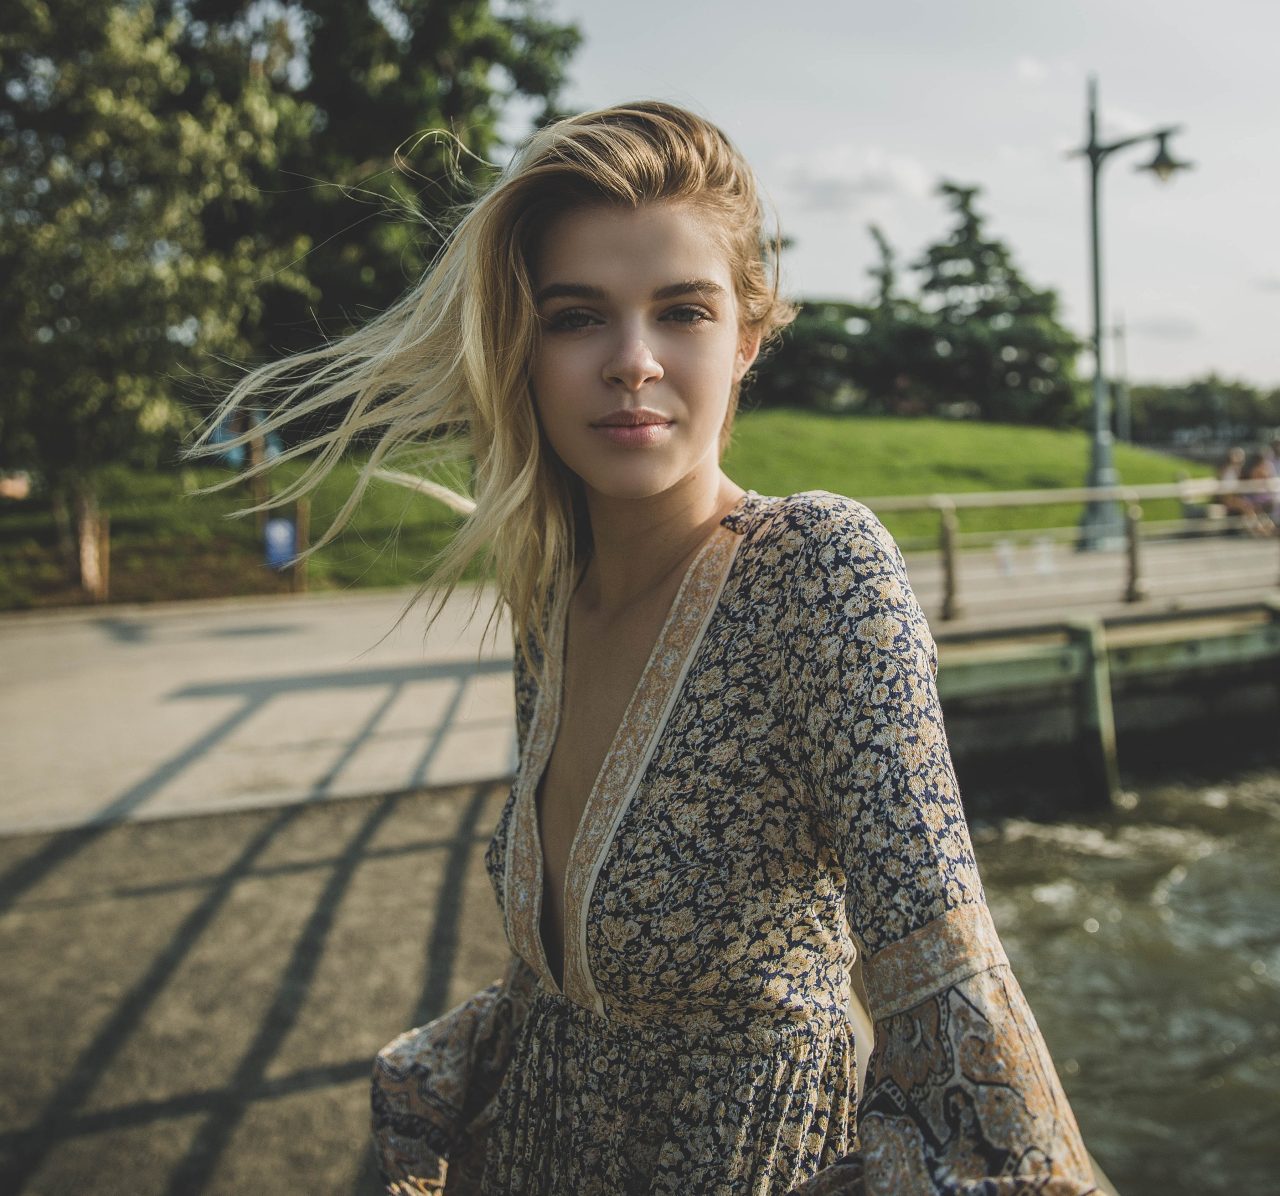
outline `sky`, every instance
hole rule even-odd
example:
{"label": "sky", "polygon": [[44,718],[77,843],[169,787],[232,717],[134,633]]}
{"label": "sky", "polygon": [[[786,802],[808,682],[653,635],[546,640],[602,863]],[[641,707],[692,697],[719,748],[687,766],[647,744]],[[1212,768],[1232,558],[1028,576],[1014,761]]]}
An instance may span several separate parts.
{"label": "sky", "polygon": [[[1124,326],[1123,355],[1130,380],[1176,382],[1213,372],[1268,387],[1280,385],[1280,74],[1280,5],[1271,0],[824,0],[628,0],[548,0],[553,15],[577,23],[585,38],[570,67],[565,106],[583,109],[652,96],[692,107],[724,128],[750,159],[795,246],[785,255],[784,284],[794,297],[870,297],[874,248],[866,226],[881,224],[905,265],[948,228],[947,211],[932,190],[941,177],[982,187],[979,207],[1031,282],[1059,291],[1066,323],[1083,336],[1089,327],[1086,163],[1068,154],[1085,143],[1086,79],[1097,74],[1104,138],[1181,125],[1169,149],[1196,166],[1164,184],[1134,168],[1150,160],[1154,147],[1136,146],[1109,157],[1102,176],[1105,323]],[[1112,361],[1119,361],[1120,337],[1111,337]]]}

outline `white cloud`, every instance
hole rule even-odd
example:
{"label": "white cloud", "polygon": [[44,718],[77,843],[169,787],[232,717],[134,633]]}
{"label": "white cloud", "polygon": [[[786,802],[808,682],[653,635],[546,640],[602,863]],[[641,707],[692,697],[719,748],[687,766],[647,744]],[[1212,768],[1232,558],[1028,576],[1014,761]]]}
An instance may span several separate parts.
{"label": "white cloud", "polygon": [[1255,284],[1257,288],[1265,292],[1274,293],[1280,293],[1280,276],[1269,276],[1267,277],[1260,277],[1255,280]]}
{"label": "white cloud", "polygon": [[790,197],[798,206],[813,211],[863,210],[869,202],[889,197],[922,198],[928,195],[933,184],[933,175],[917,160],[908,156],[888,153],[877,147],[857,151],[850,147],[840,147],[825,154],[809,158],[788,157],[779,163],[779,175]]}
{"label": "white cloud", "polygon": [[1050,65],[1043,60],[1033,56],[1022,56],[1017,59],[1014,67],[1016,76],[1019,80],[1027,83],[1036,84],[1044,82],[1049,76],[1051,72]]}
{"label": "white cloud", "polygon": [[1130,321],[1127,331],[1135,336],[1154,340],[1177,341],[1194,339],[1199,335],[1200,329],[1198,324],[1190,318],[1176,315],[1164,315]]}

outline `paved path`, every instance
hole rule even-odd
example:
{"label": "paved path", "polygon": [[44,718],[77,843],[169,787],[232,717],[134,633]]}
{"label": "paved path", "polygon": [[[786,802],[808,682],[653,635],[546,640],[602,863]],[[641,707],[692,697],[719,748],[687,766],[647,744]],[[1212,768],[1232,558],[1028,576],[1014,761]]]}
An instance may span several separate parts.
{"label": "paved path", "polygon": [[424,645],[420,611],[394,626],[410,595],[406,591],[81,610],[0,618],[0,724],[5,764],[0,790],[0,833],[46,830],[92,822],[159,817],[386,792],[511,775],[515,754],[509,635],[505,628],[481,651],[482,620],[463,630],[473,591],[459,590]]}
{"label": "paved path", "polygon": [[[419,610],[396,626],[410,593],[393,591],[82,610],[0,617],[0,752],[0,834],[375,794],[510,776],[515,759],[509,632],[503,624],[482,650],[483,618],[465,627],[475,590],[459,590],[425,642]],[[1082,554],[1031,542],[965,556],[962,566],[962,618],[955,624],[940,623],[941,579],[936,554],[908,558],[913,583],[936,631],[1042,622],[1069,613],[1167,609],[1274,595],[1280,559],[1275,541],[1232,540],[1152,547],[1147,554],[1151,597],[1138,607],[1123,604],[1124,556],[1116,553]]]}

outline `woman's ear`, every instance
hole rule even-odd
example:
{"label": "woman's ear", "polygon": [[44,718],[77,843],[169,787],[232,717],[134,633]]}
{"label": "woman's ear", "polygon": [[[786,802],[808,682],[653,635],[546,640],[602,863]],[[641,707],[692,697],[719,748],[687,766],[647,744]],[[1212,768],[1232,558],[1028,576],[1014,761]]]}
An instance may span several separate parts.
{"label": "woman's ear", "polygon": [[745,331],[740,339],[736,360],[734,374],[734,381],[739,383],[751,367],[759,354],[762,338],[759,330]]}

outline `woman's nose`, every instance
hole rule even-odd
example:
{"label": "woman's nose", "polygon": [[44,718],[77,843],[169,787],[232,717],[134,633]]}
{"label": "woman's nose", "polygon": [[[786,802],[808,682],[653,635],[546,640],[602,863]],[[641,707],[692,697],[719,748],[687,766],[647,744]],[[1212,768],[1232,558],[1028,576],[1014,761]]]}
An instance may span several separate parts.
{"label": "woman's nose", "polygon": [[617,343],[604,368],[604,377],[609,383],[619,385],[630,391],[636,391],[646,384],[658,381],[664,376],[663,368],[652,352],[646,340],[640,335],[630,334],[622,337]]}

